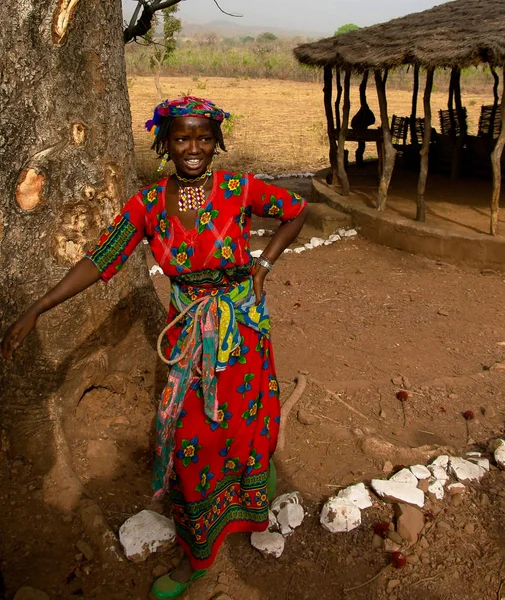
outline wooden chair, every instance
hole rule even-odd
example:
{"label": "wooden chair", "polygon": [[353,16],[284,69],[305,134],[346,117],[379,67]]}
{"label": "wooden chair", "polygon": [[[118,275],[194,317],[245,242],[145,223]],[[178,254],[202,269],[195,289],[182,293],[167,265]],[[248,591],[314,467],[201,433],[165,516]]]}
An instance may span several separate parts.
{"label": "wooden chair", "polygon": [[497,139],[501,131],[501,107],[494,105],[482,105],[479,119],[478,134],[477,134],[479,138]]}
{"label": "wooden chair", "polygon": [[393,145],[396,149],[404,151],[407,145],[407,141],[409,130],[409,117],[400,117],[393,114],[391,122],[391,133],[392,141]]}
{"label": "wooden chair", "polygon": [[[457,111],[453,110],[446,109],[444,110],[440,110],[439,113],[440,127],[441,135],[450,137],[454,139],[460,136],[462,130]],[[463,108],[464,118],[466,124],[467,118],[467,112],[466,108]]]}

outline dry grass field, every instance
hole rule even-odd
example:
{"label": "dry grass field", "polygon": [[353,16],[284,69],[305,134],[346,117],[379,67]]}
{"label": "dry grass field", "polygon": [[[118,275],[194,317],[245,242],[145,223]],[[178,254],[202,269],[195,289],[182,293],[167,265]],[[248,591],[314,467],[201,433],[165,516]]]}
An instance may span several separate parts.
{"label": "dry grass field", "polygon": [[[327,165],[328,155],[322,90],[320,84],[263,79],[169,77],[160,79],[164,96],[172,98],[186,94],[208,97],[235,116],[231,133],[226,136],[228,154],[219,158],[219,166],[233,170],[274,173],[306,171],[315,171]],[[152,108],[159,101],[153,77],[129,77],[129,86],[133,124],[139,170],[141,177],[149,179],[153,177],[158,162],[150,148],[151,137],[144,129],[144,123],[151,115]],[[478,93],[464,93],[464,103],[468,111],[469,128],[471,133],[476,131],[481,105],[492,102],[491,87]],[[389,115],[409,115],[411,107],[411,94],[404,91],[388,90]],[[447,91],[440,87],[433,94],[433,108],[436,126],[438,121],[438,110],[447,106]],[[379,112],[374,86],[370,83],[368,101],[379,122]],[[358,87],[353,85],[351,99],[352,105],[351,116],[359,109]],[[369,143],[369,156],[373,155],[374,147]]]}

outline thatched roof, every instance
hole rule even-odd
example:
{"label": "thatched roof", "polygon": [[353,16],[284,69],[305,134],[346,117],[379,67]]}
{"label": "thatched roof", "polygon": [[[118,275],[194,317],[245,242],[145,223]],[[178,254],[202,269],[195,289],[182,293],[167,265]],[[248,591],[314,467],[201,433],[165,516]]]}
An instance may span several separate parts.
{"label": "thatched roof", "polygon": [[455,0],[422,12],[413,14],[384,23],[298,46],[293,52],[300,63],[315,66],[330,66],[357,71],[372,69],[392,68],[405,64],[418,65],[424,67],[465,67],[485,63],[496,65],[505,65],[505,0]]}

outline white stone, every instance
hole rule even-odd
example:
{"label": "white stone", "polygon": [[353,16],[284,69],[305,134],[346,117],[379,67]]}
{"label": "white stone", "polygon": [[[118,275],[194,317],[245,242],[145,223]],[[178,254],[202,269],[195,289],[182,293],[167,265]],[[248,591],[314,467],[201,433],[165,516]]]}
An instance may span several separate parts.
{"label": "white stone", "polygon": [[440,481],[445,482],[447,481],[449,477],[446,470],[440,466],[434,465],[429,465],[428,468],[434,478]]}
{"label": "white stone", "polygon": [[304,246],[306,250],[310,250],[313,249],[313,245],[310,243],[305,243]]}
{"label": "white stone", "polygon": [[293,251],[292,249],[288,248],[287,247],[284,251],[284,253],[292,253]]}
{"label": "white stone", "polygon": [[469,461],[479,466],[486,471],[490,471],[490,463],[488,459],[486,458],[474,456],[470,456],[466,455],[468,456],[468,461]]}
{"label": "white stone", "polygon": [[482,453],[473,451],[471,452],[467,452],[466,455],[468,457],[482,457]]}
{"label": "white stone", "polygon": [[149,270],[149,275],[152,276],[156,274],[160,274],[163,275],[163,271],[159,265],[157,264],[155,265],[153,265]]}
{"label": "white stone", "polygon": [[260,237],[264,236],[265,234],[265,230],[263,229],[259,229],[258,231],[257,229],[256,235]]}
{"label": "white stone", "polygon": [[462,493],[466,492],[466,488],[463,484],[459,483],[452,483],[447,488],[450,493]]}
{"label": "white stone", "polygon": [[300,253],[305,251],[306,250],[305,247],[298,247],[294,249],[294,252],[299,254]]}
{"label": "white stone", "polygon": [[266,531],[267,532],[254,532],[251,536],[251,545],[258,550],[265,556],[271,556],[278,558],[281,556],[284,550],[285,541],[283,536],[279,533]]}
{"label": "white stone", "polygon": [[174,521],[156,512],[147,510],[144,510],[139,513],[129,518],[119,529],[119,538],[125,554],[127,558],[133,562],[143,562],[151,554],[161,550],[165,550],[175,544],[176,534]]}
{"label": "white stone", "polygon": [[389,480],[379,480],[375,479],[370,482],[372,487],[379,497],[415,505],[420,507],[424,507],[424,492],[413,485]]}
{"label": "white stone", "polygon": [[328,239],[331,242],[336,242],[341,240],[341,236],[337,234],[333,233],[335,234],[331,234]]}
{"label": "white stone", "polygon": [[286,536],[291,534],[293,530],[301,525],[305,516],[303,507],[299,504],[294,504],[288,503],[280,510],[277,516],[277,520],[279,524],[282,535]]}
{"label": "white stone", "polygon": [[433,460],[431,464],[432,465],[441,467],[447,470],[448,469],[449,461],[449,456],[447,455],[442,455]]}
{"label": "white stone", "polygon": [[418,480],[422,480],[427,479],[431,476],[431,473],[427,467],[423,465],[414,465],[410,467],[411,471]]}
{"label": "white stone", "polygon": [[330,245],[333,243],[333,242],[328,239],[329,240],[325,240],[324,243],[325,246]]}
{"label": "white stone", "polygon": [[357,235],[357,231],[355,229],[351,229],[344,232],[343,237],[353,237]]}
{"label": "white stone", "polygon": [[346,230],[342,228],[341,228],[337,230],[338,235],[341,237],[345,237]]}
{"label": "white stone", "polygon": [[323,507],[320,518],[320,521],[323,528],[332,533],[348,532],[353,530],[361,524],[361,511],[356,505],[343,498],[333,497],[328,500]]}
{"label": "white stone", "polygon": [[418,485],[418,479],[413,473],[410,469],[404,468],[399,471],[393,475],[390,479],[390,481],[394,481],[396,482],[403,483],[411,485],[415,487]]}
{"label": "white stone", "polygon": [[497,464],[500,469],[505,470],[505,441],[498,439],[495,443],[494,457]]}
{"label": "white stone", "polygon": [[276,515],[288,504],[303,504],[303,499],[300,493],[296,491],[284,494],[278,497],[272,502],[271,507],[271,511]]}
{"label": "white stone", "polygon": [[311,243],[313,247],[317,247],[322,245],[324,243],[324,239],[316,237],[312,237],[310,240],[310,245]]}
{"label": "white stone", "polygon": [[368,491],[363,483],[360,483],[341,490],[336,497],[344,499],[362,509],[370,508],[373,504],[370,495]]}
{"label": "white stone", "polygon": [[254,250],[250,253],[253,257],[257,258],[262,255],[263,250],[259,249],[260,250]]}
{"label": "white stone", "polygon": [[480,480],[485,472],[481,467],[465,459],[457,457],[451,457],[450,462],[450,468],[455,477],[461,482],[467,481]]}
{"label": "white stone", "polygon": [[428,489],[428,492],[434,495],[439,500],[443,499],[445,494],[444,489],[444,482],[434,478],[430,478]]}
{"label": "white stone", "polygon": [[269,523],[268,530],[271,531],[278,531],[279,527],[279,525],[276,517],[274,513],[270,510],[268,511]]}

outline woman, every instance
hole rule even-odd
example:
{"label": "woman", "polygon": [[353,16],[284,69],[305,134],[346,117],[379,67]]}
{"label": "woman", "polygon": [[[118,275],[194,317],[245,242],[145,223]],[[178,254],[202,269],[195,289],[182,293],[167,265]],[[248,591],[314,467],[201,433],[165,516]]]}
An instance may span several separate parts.
{"label": "woman", "polygon": [[[171,302],[166,331],[167,357],[161,356],[171,367],[158,409],[154,488],[157,498],[169,492],[179,542],[186,556],[175,571],[158,579],[151,588],[153,599],[176,598],[211,565],[227,533],[239,531],[264,531],[268,525],[268,488],[271,493],[275,477],[268,464],[275,449],[280,417],[279,394],[269,334],[270,324],[263,292],[264,281],[275,261],[297,236],[307,216],[307,205],[300,196],[244,175],[212,170],[212,160],[218,149],[226,151],[220,125],[229,115],[209,101],[189,96],[158,105],[146,127],[156,135],[153,147],[163,159],[160,169],[169,158],[174,162],[175,174],[139,191],[126,204],[94,250],[73,267],[64,279],[36,303],[6,332],[2,345],[3,356],[9,358],[35,324],[39,315],[102,279],[107,282],[121,267],[139,242],[146,236],[155,258],[172,283]],[[280,219],[281,224],[259,259],[252,261],[249,244],[251,214]]]}

